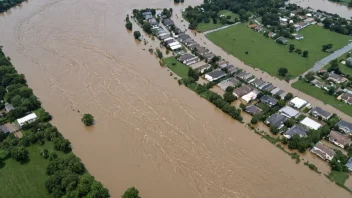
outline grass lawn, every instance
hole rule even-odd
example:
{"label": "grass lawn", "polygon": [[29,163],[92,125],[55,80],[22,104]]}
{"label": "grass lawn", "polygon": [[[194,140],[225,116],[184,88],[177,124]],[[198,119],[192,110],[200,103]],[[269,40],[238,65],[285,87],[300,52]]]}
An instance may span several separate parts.
{"label": "grass lawn", "polygon": [[330,95],[325,91],[310,84],[303,81],[304,80],[300,80],[292,84],[292,88],[293,87],[323,102],[332,106],[350,116],[352,116],[352,106],[345,103],[336,99],[335,97]]}
{"label": "grass lawn", "polygon": [[[228,24],[224,24],[220,23],[220,19],[219,21],[218,19],[216,24],[214,24],[212,19],[211,18],[209,23],[205,23],[203,22],[198,24],[197,29],[198,31],[203,32],[214,29],[227,25]],[[227,21],[234,22],[237,17],[239,20],[239,15],[228,10],[222,10],[218,12],[218,16],[222,15],[226,15],[223,17],[230,16],[232,17]]]}
{"label": "grass lawn", "polygon": [[[352,51],[351,51],[349,52],[348,52],[344,54],[338,58],[339,67],[342,73],[344,73],[344,74],[352,76],[352,68],[350,68],[340,62],[342,59],[346,60],[347,58],[346,59],[347,54],[352,53]],[[330,65],[331,64],[328,64],[323,68],[327,70]]]}
{"label": "grass lawn", "polygon": [[188,73],[189,67],[188,67],[185,65],[176,60],[176,58],[174,57],[171,57],[163,59],[163,61],[167,66],[167,67],[180,77],[182,78],[186,78],[188,77]]}
{"label": "grass lawn", "polygon": [[[40,156],[40,152],[45,148],[49,150],[49,152],[53,152],[53,145],[51,142],[47,142],[42,146],[37,145],[32,145],[28,148],[30,159],[30,161],[26,164],[21,165],[20,163],[10,158],[4,161],[5,165],[4,167],[0,169],[0,197],[9,197],[13,198],[28,197],[51,197],[47,192],[45,188],[45,181],[47,177],[46,173],[46,168],[49,162],[50,161]],[[56,151],[59,157],[65,155],[62,152]]]}
{"label": "grass lawn", "polygon": [[[299,34],[303,35],[304,39],[300,41],[294,40],[290,40],[287,45],[283,45],[277,44],[274,40],[265,37],[261,34],[249,29],[246,24],[240,24],[221,30],[207,34],[207,38],[223,49],[227,52],[237,57],[247,64],[265,71],[274,76],[278,76],[278,69],[281,67],[287,67],[289,75],[295,77],[306,71],[313,66],[315,62],[328,55],[329,54],[321,51],[322,45],[332,43],[333,47],[332,51],[338,49],[346,45],[351,37],[335,33],[317,26],[312,25],[299,32]],[[304,58],[296,53],[289,53],[289,44],[294,44],[295,46],[303,51],[308,50],[309,54],[309,58]],[[246,50],[250,53],[245,54]]]}
{"label": "grass lawn", "polygon": [[328,175],[333,179],[335,179],[333,180],[342,184],[345,184],[345,182],[349,177],[349,173],[345,172],[331,171],[332,172]]}

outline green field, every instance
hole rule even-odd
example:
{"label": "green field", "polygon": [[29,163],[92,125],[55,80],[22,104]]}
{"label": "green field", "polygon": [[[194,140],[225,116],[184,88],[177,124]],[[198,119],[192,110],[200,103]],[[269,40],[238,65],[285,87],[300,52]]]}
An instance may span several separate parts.
{"label": "green field", "polygon": [[[352,52],[348,52],[344,54],[338,58],[336,59],[338,59],[339,67],[342,73],[344,73],[344,74],[352,76],[352,68],[348,67],[340,62],[343,58],[344,60],[348,59],[346,57],[347,54],[352,53]],[[330,65],[331,64],[328,64],[323,68],[327,70]]]}
{"label": "green field", "polygon": [[188,77],[188,73],[189,67],[188,67],[185,65],[176,60],[176,58],[174,57],[171,57],[163,59],[163,61],[170,70],[171,70],[180,77],[182,78],[186,78]]}
{"label": "green field", "polygon": [[350,116],[352,116],[352,106],[345,103],[336,99],[334,96],[329,95],[326,91],[316,87],[310,84],[303,81],[304,80],[300,80],[292,84],[292,88],[293,87],[303,92],[304,93],[309,95],[319,100],[320,100],[326,104],[328,104],[332,106]]}
{"label": "green field", "polygon": [[[48,149],[50,154],[54,150],[52,142],[47,142],[42,147],[37,144],[28,147],[30,161],[27,163],[22,165],[18,162],[11,158],[5,160],[5,166],[0,169],[0,197],[9,197],[13,198],[28,197],[52,197],[47,192],[45,188],[45,181],[48,177],[46,174],[46,168],[50,160],[44,158],[40,156],[40,152],[45,149]],[[55,151],[59,157],[66,155],[59,151]]]}
{"label": "green field", "polygon": [[331,173],[329,175],[333,180],[342,184],[345,184],[346,180],[349,178],[349,174],[346,172],[331,171]]}
{"label": "green field", "polygon": [[[198,24],[197,29],[198,31],[203,32],[214,29],[227,25],[228,24],[223,24],[218,20],[216,24],[214,24],[212,19],[211,18],[209,23],[205,23],[203,22]],[[237,18],[239,19],[239,15],[232,12],[228,10],[221,10],[220,12],[219,10],[218,16],[223,15],[225,15],[225,17],[229,15],[232,16],[230,17],[232,18],[227,21],[234,22],[236,17]]]}
{"label": "green field", "polygon": [[[240,24],[221,30],[207,34],[207,38],[223,49],[227,52],[237,57],[247,64],[265,71],[274,76],[278,76],[278,69],[285,66],[292,77],[296,77],[306,71],[313,66],[315,62],[316,62],[329,54],[321,51],[323,44],[333,44],[333,50],[339,49],[348,43],[350,37],[326,30],[318,26],[311,25],[298,33],[303,35],[304,39],[299,41],[291,39],[287,45],[282,45],[278,44],[272,39],[264,37],[263,35],[248,28],[246,24]],[[309,54],[309,58],[304,58],[296,53],[289,53],[289,44],[294,44],[297,49],[308,50]],[[244,53],[248,50],[248,54]]]}

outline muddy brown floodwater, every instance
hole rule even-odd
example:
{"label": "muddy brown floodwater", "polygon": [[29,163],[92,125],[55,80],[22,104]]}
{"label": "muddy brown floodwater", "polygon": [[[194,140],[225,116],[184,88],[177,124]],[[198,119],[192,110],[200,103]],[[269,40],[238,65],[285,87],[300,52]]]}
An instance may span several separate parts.
{"label": "muddy brown floodwater", "polygon": [[[172,7],[177,10],[190,4],[200,4],[201,0],[194,1],[188,0],[186,5],[175,7],[173,1],[155,0],[142,1],[138,0],[31,0],[0,17],[0,42],[6,54],[11,57],[18,71],[25,74],[36,95],[40,97],[44,107],[54,116],[53,122],[59,129],[73,144],[73,150],[82,160],[91,174],[108,187],[113,197],[119,197],[127,187],[134,186],[138,188],[144,198],[164,198],[273,197],[349,197],[348,193],[302,165],[297,165],[286,154],[260,138],[240,124],[230,119],[206,101],[184,87],[180,87],[167,70],[161,68],[155,58],[143,50],[144,46],[135,42],[132,35],[125,30],[123,19],[134,8],[157,7]],[[80,121],[81,115],[86,112],[93,114],[97,122],[93,128],[85,128]]]}

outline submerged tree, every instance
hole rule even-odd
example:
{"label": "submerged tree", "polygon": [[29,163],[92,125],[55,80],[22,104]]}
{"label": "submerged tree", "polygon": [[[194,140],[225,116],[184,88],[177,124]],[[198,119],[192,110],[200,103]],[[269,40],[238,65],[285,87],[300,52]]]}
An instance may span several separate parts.
{"label": "submerged tree", "polygon": [[128,188],[122,196],[122,198],[141,198],[139,195],[139,191],[134,187],[130,187],[132,188]]}
{"label": "submerged tree", "polygon": [[90,114],[84,114],[81,120],[86,126],[90,126],[94,124],[94,117]]}

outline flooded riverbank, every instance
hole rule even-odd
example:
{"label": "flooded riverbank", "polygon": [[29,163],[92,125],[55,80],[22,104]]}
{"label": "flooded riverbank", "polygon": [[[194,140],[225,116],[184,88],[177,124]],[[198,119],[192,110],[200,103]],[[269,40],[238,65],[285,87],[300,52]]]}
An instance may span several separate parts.
{"label": "flooded riverbank", "polygon": [[289,0],[290,3],[293,3],[305,8],[308,7],[312,8],[316,10],[320,10],[328,12],[333,14],[337,14],[347,19],[351,19],[352,15],[352,8],[349,8],[348,6],[326,0]]}
{"label": "flooded riverbank", "polygon": [[[90,173],[103,183],[110,190],[112,197],[119,197],[127,187],[134,186],[139,189],[143,198],[180,197],[316,197],[349,197],[348,192],[340,188],[303,166],[297,165],[285,154],[247,129],[244,125],[234,121],[199,96],[184,87],[180,87],[166,69],[160,68],[158,61],[148,51],[142,49],[147,47],[135,42],[132,34],[125,30],[123,20],[134,8],[157,7],[172,7],[176,12],[190,4],[200,4],[201,0],[189,1],[183,6],[174,6],[172,1],[151,0],[146,2],[142,1],[54,0],[46,1],[32,0],[0,17],[0,43],[4,46],[4,50],[11,58],[18,71],[26,75],[29,85],[41,100],[44,108],[54,116],[53,122],[72,143],[75,154],[82,159]],[[84,127],[80,121],[81,115],[88,112],[96,118],[96,125],[91,128]]]}

